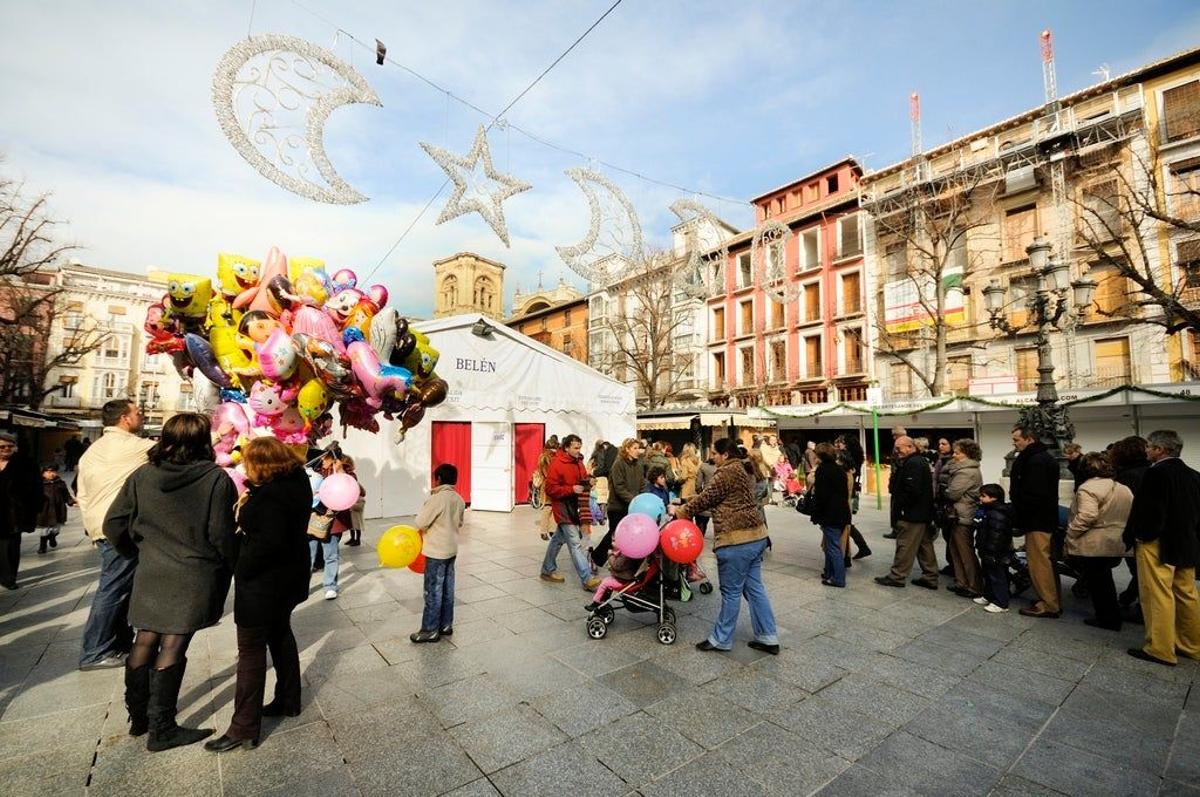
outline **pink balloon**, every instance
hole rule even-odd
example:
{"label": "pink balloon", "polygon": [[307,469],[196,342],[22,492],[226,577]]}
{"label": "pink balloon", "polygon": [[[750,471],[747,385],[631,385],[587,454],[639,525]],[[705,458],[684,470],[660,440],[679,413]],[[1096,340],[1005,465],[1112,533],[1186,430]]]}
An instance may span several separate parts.
{"label": "pink balloon", "polygon": [[659,528],[655,520],[645,515],[637,514],[631,514],[621,520],[617,527],[615,534],[615,544],[623,554],[631,558],[643,558],[653,553],[659,544]]}
{"label": "pink balloon", "polygon": [[340,288],[354,288],[357,284],[357,277],[353,270],[347,268],[343,268],[334,273],[331,279],[332,283]]}
{"label": "pink balloon", "polygon": [[291,330],[293,334],[298,333],[304,334],[329,344],[340,354],[345,354],[345,348],[341,333],[334,321],[325,311],[308,306],[298,308],[293,317]]}
{"label": "pink balloon", "polygon": [[246,492],[247,487],[245,475],[236,469],[228,467],[224,469],[234,483],[239,496]]}
{"label": "pink balloon", "polygon": [[353,477],[345,473],[335,473],[325,478],[322,483],[319,492],[320,501],[329,509],[336,512],[350,509],[358,500],[360,493],[359,485]]}
{"label": "pink balloon", "polygon": [[403,396],[407,389],[407,383],[401,375],[395,373],[387,374],[382,373],[381,366],[377,355],[370,345],[362,341],[353,341],[346,349],[351,362],[353,373],[367,393],[367,403],[373,408],[377,409],[382,406],[383,399],[392,393]]}
{"label": "pink balloon", "polygon": [[383,284],[375,284],[370,287],[368,291],[368,295],[378,308],[382,308],[387,304],[389,297],[388,289]]}

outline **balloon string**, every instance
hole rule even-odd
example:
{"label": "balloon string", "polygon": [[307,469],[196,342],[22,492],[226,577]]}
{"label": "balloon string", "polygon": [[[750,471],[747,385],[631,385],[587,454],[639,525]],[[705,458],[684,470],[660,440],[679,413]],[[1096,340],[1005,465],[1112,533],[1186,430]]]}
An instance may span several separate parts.
{"label": "balloon string", "polygon": [[256,0],[251,0],[251,6],[248,23],[247,32],[247,38],[251,37],[253,23],[256,7]]}

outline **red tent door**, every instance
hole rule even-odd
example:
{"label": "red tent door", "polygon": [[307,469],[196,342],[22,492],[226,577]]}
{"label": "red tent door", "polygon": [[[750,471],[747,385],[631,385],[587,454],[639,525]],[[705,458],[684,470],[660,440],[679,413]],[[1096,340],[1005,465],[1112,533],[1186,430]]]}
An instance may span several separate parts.
{"label": "red tent door", "polygon": [[544,445],[545,425],[540,423],[516,423],[514,427],[514,460],[515,504],[521,504],[530,502],[530,482]]}
{"label": "red tent door", "polygon": [[432,472],[439,464],[448,463],[456,466],[458,471],[457,490],[467,504],[471,503],[471,422],[446,422],[436,421],[432,423],[431,464],[431,487],[433,482]]}

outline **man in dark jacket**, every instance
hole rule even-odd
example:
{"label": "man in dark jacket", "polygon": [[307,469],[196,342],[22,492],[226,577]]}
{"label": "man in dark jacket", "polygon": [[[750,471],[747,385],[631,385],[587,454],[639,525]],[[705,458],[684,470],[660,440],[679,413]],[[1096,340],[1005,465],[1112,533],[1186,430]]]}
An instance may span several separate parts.
{"label": "man in dark jacket", "polygon": [[1015,532],[1024,533],[1030,578],[1038,599],[1032,606],[1020,609],[1020,614],[1031,617],[1056,618],[1061,615],[1061,584],[1051,559],[1051,537],[1059,524],[1058,491],[1060,470],[1059,463],[1030,427],[1019,425],[1012,430],[1012,441],[1017,453],[1010,470],[1010,499],[1014,510],[1013,523]]}
{"label": "man in dark jacket", "polygon": [[1126,544],[1136,543],[1139,593],[1146,629],[1144,647],[1128,649],[1129,656],[1169,666],[1176,664],[1178,654],[1200,661],[1200,603],[1195,582],[1196,568],[1200,563],[1200,474],[1181,461],[1182,440],[1175,431],[1161,430],[1148,434],[1147,455],[1152,463],[1136,492],[1124,535]]}
{"label": "man in dark jacket", "polygon": [[892,513],[897,528],[896,549],[892,570],[889,575],[876,577],[875,582],[888,587],[904,587],[915,560],[919,563],[922,573],[921,577],[912,579],[913,584],[935,591],[938,585],[938,571],[936,555],[933,545],[933,492],[932,473],[925,458],[918,455],[912,437],[902,436],[895,441],[895,451],[899,459],[894,465],[891,499]]}

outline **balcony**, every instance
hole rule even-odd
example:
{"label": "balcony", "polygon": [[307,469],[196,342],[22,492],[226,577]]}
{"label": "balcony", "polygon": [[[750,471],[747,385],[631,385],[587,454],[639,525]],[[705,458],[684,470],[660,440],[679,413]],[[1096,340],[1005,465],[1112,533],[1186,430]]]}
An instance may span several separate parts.
{"label": "balcony", "polygon": [[1127,363],[1122,365],[1106,366],[1096,366],[1089,386],[1104,389],[1133,384],[1134,376],[1131,364]]}
{"label": "balcony", "polygon": [[56,393],[46,397],[45,402],[47,407],[61,409],[77,409],[82,407],[83,403],[81,397],[77,396],[64,396]]}
{"label": "balcony", "polygon": [[867,401],[867,394],[868,386],[865,384],[854,384],[850,385],[838,386],[837,391],[838,401],[848,403],[862,403]]}
{"label": "balcony", "polygon": [[814,388],[800,389],[796,391],[797,403],[802,404],[823,404],[829,402],[829,390],[825,387],[816,387]]}

